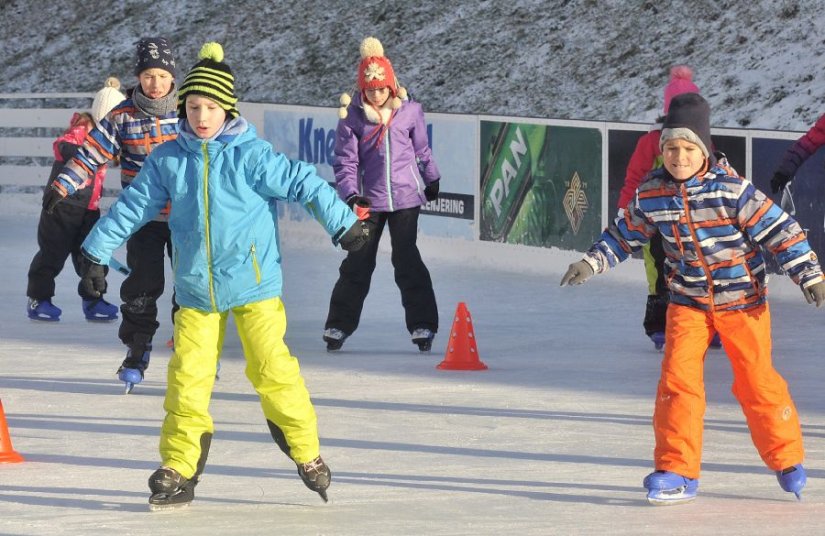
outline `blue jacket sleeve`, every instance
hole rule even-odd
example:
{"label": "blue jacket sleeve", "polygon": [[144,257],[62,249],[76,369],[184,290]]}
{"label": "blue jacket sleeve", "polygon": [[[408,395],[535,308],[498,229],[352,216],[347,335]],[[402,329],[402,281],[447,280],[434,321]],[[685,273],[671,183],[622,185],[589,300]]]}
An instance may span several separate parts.
{"label": "blue jacket sleeve", "polygon": [[107,214],[100,218],[82,244],[83,253],[94,261],[103,264],[108,264],[113,252],[141,227],[156,216],[169,200],[169,193],[163,182],[156,160],[150,155],[145,162],[141,170],[129,187],[124,189]]}

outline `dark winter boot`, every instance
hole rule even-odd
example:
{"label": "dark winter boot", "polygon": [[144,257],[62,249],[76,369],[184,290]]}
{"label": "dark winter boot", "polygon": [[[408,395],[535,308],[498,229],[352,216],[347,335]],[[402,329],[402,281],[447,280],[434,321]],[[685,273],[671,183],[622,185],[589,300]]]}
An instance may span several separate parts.
{"label": "dark winter boot", "polygon": [[196,482],[194,479],[190,480],[185,478],[179,473],[173,469],[168,467],[159,467],[151,476],[148,482],[150,490],[152,493],[149,499],[150,510],[160,510],[188,506],[194,498],[194,489]]}
{"label": "dark winter boot", "polygon": [[298,473],[307,487],[311,490],[318,493],[326,503],[328,499],[326,491],[330,484],[331,480],[331,471],[319,455],[317,458],[303,464],[297,464]]}

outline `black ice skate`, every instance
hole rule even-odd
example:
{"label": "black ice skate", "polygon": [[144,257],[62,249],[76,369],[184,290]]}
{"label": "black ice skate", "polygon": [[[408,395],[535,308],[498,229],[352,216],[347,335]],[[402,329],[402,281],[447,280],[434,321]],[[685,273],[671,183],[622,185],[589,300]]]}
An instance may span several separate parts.
{"label": "black ice skate", "polygon": [[327,351],[330,352],[340,350],[348,335],[341,330],[336,328],[328,328],[324,331],[322,339],[327,343]]}
{"label": "black ice skate", "polygon": [[432,330],[424,328],[418,328],[411,333],[412,343],[417,345],[421,352],[428,352],[431,350],[432,344],[435,334]]}
{"label": "black ice skate", "polygon": [[326,491],[330,484],[331,480],[331,471],[319,455],[317,458],[303,464],[297,464],[298,473],[307,487],[311,490],[317,492],[324,501],[328,503],[328,499]]}
{"label": "black ice skate", "polygon": [[188,506],[194,498],[194,488],[196,484],[196,480],[189,480],[185,478],[173,469],[166,467],[161,467],[153,473],[149,479],[149,487],[152,493],[149,499],[149,509],[153,511],[166,510]]}

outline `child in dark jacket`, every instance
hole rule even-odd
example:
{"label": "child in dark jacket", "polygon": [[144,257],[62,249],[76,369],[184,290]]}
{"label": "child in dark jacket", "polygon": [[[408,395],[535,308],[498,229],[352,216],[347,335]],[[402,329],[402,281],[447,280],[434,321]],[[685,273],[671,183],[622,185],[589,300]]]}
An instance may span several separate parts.
{"label": "child in dark jacket", "polygon": [[352,101],[347,93],[342,96],[335,142],[334,172],[339,196],[358,211],[369,229],[370,241],[361,251],[350,252],[340,266],[338,279],[332,293],[323,338],[329,351],[338,350],[358,326],[375,267],[379,242],[385,226],[390,229],[392,253],[391,258],[405,313],[405,324],[413,342],[423,352],[429,351],[438,328],[438,312],[430,274],[416,245],[419,213],[422,205],[438,196],[440,175],[429,148],[422,106],[408,99],[405,89],[399,85],[390,62],[377,38],[369,37],[362,41],[360,51],[362,59],[357,72],[358,93]]}
{"label": "child in dark jacket", "polygon": [[363,224],[309,163],[288,160],[257,136],[256,129],[243,118],[235,106],[234,78],[218,43],[208,43],[201,49],[200,58],[179,89],[179,134],[175,141],[160,145],[148,156],[138,175],[83,242],[84,257],[90,261],[83,282],[92,292],[105,290],[104,267],[114,250],[155,216],[171,200],[169,223],[174,253],[175,291],[180,308],[174,319],[174,352],[168,364],[165,416],[160,439],[161,466],[149,479],[151,509],[187,504],[194,499],[194,489],[204,469],[214,429],[209,406],[229,314],[233,316],[247,364],[245,373],[257,392],[272,439],[295,464],[305,485],[325,498],[332,474],[320,455],[316,415],[296,359],[285,345],[286,315],[281,297],[282,279],[276,200],[299,203],[309,210],[343,249],[355,250],[366,242]]}
{"label": "child in dark jacket", "polygon": [[[27,295],[28,299],[27,314],[31,320],[58,322],[63,311],[51,302],[55,292],[55,279],[62,270],[67,258],[71,256],[76,271],[80,276],[78,259],[81,244],[100,216],[99,204],[106,173],[106,165],[98,168],[85,187],[67,198],[51,212],[46,210],[45,202],[49,197],[44,194],[44,207],[40,215],[37,232],[38,250],[31,263],[28,273]],[[52,184],[65,163],[72,158],[84,141],[87,135],[104,116],[126,97],[119,91],[120,82],[111,76],[106,82],[104,88],[97,92],[92,103],[91,113],[79,112],[72,116],[69,127],[53,142],[54,162],[44,193],[49,193]],[[88,295],[78,285],[78,292],[82,300],[82,309],[87,321],[117,321],[117,307],[102,298]]]}
{"label": "child in dark jacket", "polygon": [[783,157],[770,182],[772,193],[778,193],[787,184],[792,180],[798,169],[804,162],[825,144],[825,113],[816,122],[809,130],[788,148]]}
{"label": "child in dark jacket", "polygon": [[734,373],[733,392],[745,414],[753,442],[765,464],[774,471],[782,489],[799,495],[807,480],[802,464],[804,453],[799,418],[785,381],[772,366],[766,266],[759,245],[770,251],[793,281],[800,286],[807,301],[819,307],[825,300],[825,277],[800,225],[748,181],[717,167],[710,149],[709,105],[699,94],[687,93],[673,98],[660,138],[664,167],[650,173],[626,208],[624,215],[613,222],[579,262],[573,263],[563,277],[560,285],[579,284],[623,261],[658,232],[664,239],[666,279],[670,290],[665,348],[653,419],[655,438],[654,471],[643,480],[651,504],[675,504],[695,499],[700,471],[705,394],[703,382],[704,354],[712,337],[718,332]]}

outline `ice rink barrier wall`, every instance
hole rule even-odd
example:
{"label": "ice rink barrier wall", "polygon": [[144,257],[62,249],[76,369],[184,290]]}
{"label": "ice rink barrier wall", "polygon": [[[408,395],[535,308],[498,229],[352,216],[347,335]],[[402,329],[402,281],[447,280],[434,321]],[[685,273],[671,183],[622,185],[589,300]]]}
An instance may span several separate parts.
{"label": "ice rink barrier wall", "polygon": [[[498,254],[514,251],[557,249],[573,252],[583,251],[615,215],[626,166],[638,138],[650,128],[644,124],[438,113],[426,112],[429,143],[442,175],[440,199],[425,206],[420,219],[421,238],[491,249]],[[73,111],[89,108],[92,94],[0,94],[0,192],[40,193],[52,163],[52,141],[66,126]],[[239,102],[242,115],[255,125],[260,135],[288,157],[314,163],[320,175],[334,184],[332,164],[338,108],[297,106]],[[768,194],[769,181],[785,150],[802,133],[743,129],[712,129],[714,148],[725,152],[734,168]],[[825,250],[825,151],[818,152],[801,167],[793,183],[796,217],[807,231],[813,247],[821,256]],[[318,227],[301,207],[283,205],[281,221],[294,229]],[[106,196],[116,196],[120,187],[117,180],[107,180]]]}

